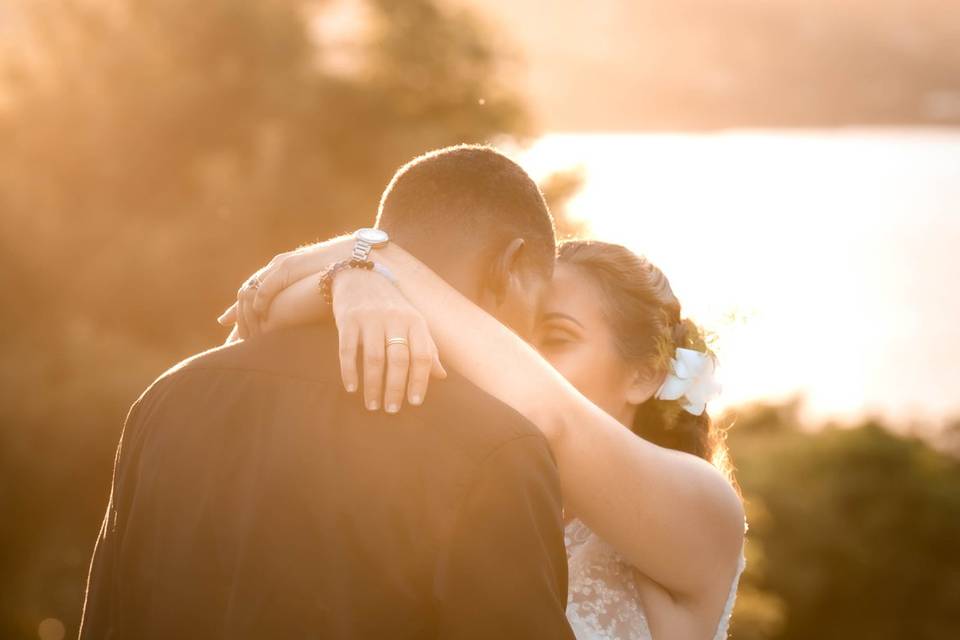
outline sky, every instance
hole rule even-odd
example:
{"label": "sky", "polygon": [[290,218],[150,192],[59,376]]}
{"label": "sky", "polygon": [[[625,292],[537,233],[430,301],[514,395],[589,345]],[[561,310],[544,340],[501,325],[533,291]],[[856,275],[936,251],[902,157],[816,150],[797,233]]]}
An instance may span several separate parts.
{"label": "sky", "polygon": [[[960,41],[960,10],[934,0],[878,0],[868,6],[854,0],[834,0],[828,10],[804,0],[741,0],[721,5],[704,0],[446,0],[477,11],[499,51],[505,52],[504,79],[527,97],[540,132],[529,147],[512,150],[536,178],[581,165],[587,181],[569,208],[588,223],[592,234],[644,253],[664,269],[689,314],[718,335],[725,393],[716,407],[803,396],[813,418],[850,420],[874,413],[905,422],[960,417],[960,304],[955,296],[960,270],[960,128],[928,125],[960,123],[960,68],[935,65],[942,43]],[[331,53],[326,62],[349,74],[358,62],[350,44],[368,19],[358,0],[332,0],[313,27]],[[816,128],[776,128],[772,123],[802,123],[807,116],[822,123]],[[877,125],[892,116],[909,122],[895,127]],[[826,128],[849,119],[871,124]]]}
{"label": "sky", "polygon": [[554,0],[450,0],[475,10],[506,56],[501,72],[527,97],[541,134],[528,149],[515,149],[518,158],[539,180],[553,171],[582,166],[587,181],[569,208],[589,223],[593,236],[621,243],[647,255],[664,269],[689,314],[717,333],[725,390],[715,409],[751,401],[803,397],[810,418],[844,422],[876,414],[901,424],[937,424],[960,417],[960,309],[955,293],[960,270],[960,60],[953,54],[960,37],[960,5],[932,0],[833,0],[829,2],[746,0],[721,4],[705,0]]}
{"label": "sky", "polygon": [[775,400],[804,396],[811,417],[851,422],[867,415],[885,416],[902,423],[937,422],[960,415],[960,302],[957,298],[960,262],[960,131],[916,129],[846,129],[818,131],[747,130],[702,134],[548,134],[516,157],[539,179],[555,171],[581,165],[586,173],[586,185],[570,206],[573,214],[589,221],[594,237],[624,244],[648,256],[665,271],[688,314],[717,334],[725,394],[716,408],[756,400]]}

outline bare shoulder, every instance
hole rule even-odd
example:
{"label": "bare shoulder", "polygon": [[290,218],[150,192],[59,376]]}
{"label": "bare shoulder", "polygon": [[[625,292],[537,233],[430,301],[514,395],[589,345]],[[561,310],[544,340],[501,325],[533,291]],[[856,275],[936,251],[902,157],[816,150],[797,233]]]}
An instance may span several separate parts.
{"label": "bare shoulder", "polygon": [[735,564],[742,549],[746,529],[745,522],[745,512],[742,498],[731,480],[722,471],[706,460],[688,453],[657,446],[660,455],[664,456],[664,463],[673,467],[683,475],[685,483],[689,484],[697,498],[695,503],[699,509],[700,521],[710,533],[710,538],[713,542],[711,546],[719,556],[734,558],[731,562]]}
{"label": "bare shoulder", "polygon": [[[638,584],[645,606],[649,612],[651,628],[656,631],[655,637],[712,637],[727,606],[732,590],[736,588],[742,566],[746,528],[745,513],[742,498],[727,476],[707,461],[687,454],[672,451],[685,459],[690,482],[695,484],[701,499],[697,501],[700,509],[699,526],[708,534],[702,537],[703,544],[709,547],[709,553],[699,555],[701,565],[690,568],[702,577],[696,589],[682,594],[670,591],[660,584],[644,576],[640,576]],[[680,563],[690,560],[683,558],[677,558]]]}

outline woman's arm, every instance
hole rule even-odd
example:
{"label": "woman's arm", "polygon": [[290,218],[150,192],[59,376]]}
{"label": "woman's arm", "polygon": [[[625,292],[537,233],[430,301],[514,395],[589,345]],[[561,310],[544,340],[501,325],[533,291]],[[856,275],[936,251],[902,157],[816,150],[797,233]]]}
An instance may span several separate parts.
{"label": "woman's arm", "polygon": [[[292,251],[278,254],[264,267],[251,276],[237,291],[237,300],[217,319],[221,325],[234,327],[227,339],[228,343],[260,333],[269,317],[270,306],[275,296],[281,291],[304,278],[321,272],[330,265],[350,256],[353,242],[349,236],[340,236],[320,243],[304,246]],[[323,310],[318,310],[313,304],[301,309],[307,299],[303,298],[300,304],[288,307],[284,310],[288,315],[284,324],[289,325],[299,324],[314,317],[322,317]]]}
{"label": "woman's arm", "polygon": [[[376,260],[385,264],[397,275],[402,293],[424,317],[447,362],[481,388],[505,402],[537,425],[549,440],[557,460],[566,505],[641,572],[667,590],[675,600],[688,605],[716,592],[716,585],[729,585],[735,572],[744,533],[742,505],[726,479],[708,463],[691,455],[659,447],[639,438],[584,397],[527,344],[395,244],[375,252]],[[334,310],[341,333],[341,344],[359,344],[357,334],[371,308],[351,303],[358,293],[383,284],[382,278],[368,272],[348,271],[338,276],[334,284]],[[321,313],[318,303],[306,297],[306,285],[299,283],[278,293],[269,314],[271,321],[283,323],[285,318],[312,308]],[[355,363],[348,345],[343,378],[356,377]],[[389,334],[381,327],[376,343]]]}
{"label": "woman's arm", "polygon": [[[371,274],[372,278],[337,305],[342,377],[346,390],[352,393],[360,388],[356,362],[358,356],[363,358],[363,398],[368,409],[377,410],[382,405],[390,414],[399,411],[406,397],[411,404],[420,405],[426,396],[431,376],[443,379],[447,375],[440,361],[437,347],[421,314],[381,274]],[[323,320],[331,315],[331,309],[319,293],[319,275],[333,264],[351,256],[353,244],[352,237],[344,236],[279,255],[240,286],[237,302],[224,312],[217,321],[226,326],[235,323],[226,344],[266,331]],[[388,336],[406,339],[406,345],[385,345]]]}
{"label": "woman's arm", "polygon": [[[639,438],[583,396],[530,346],[397,246],[392,245],[377,253],[379,258],[397,274],[403,295],[425,316],[446,363],[532,421],[545,433],[557,458],[565,502],[592,529],[615,548],[642,573],[661,585],[676,597],[700,595],[708,585],[728,584],[735,572],[744,534],[744,519],[741,500],[721,473],[706,461],[688,454],[663,448]],[[343,289],[363,274],[354,274],[336,285]]]}

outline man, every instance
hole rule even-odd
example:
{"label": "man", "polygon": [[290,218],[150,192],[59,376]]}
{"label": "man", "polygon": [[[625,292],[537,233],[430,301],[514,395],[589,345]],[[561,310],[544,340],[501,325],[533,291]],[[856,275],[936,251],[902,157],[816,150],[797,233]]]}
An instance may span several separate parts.
{"label": "man", "polygon": [[[434,386],[429,404],[392,415],[366,410],[358,398],[341,389],[336,327],[314,326],[259,336],[193,357],[159,378],[131,408],[118,449],[111,497],[91,566],[80,638],[571,638],[565,619],[566,571],[558,477],[547,443],[532,423],[456,375]],[[538,290],[551,276],[555,247],[552,221],[537,186],[515,163],[487,147],[459,146],[428,154],[401,168],[384,193],[378,225],[469,297],[520,332],[530,329]]]}

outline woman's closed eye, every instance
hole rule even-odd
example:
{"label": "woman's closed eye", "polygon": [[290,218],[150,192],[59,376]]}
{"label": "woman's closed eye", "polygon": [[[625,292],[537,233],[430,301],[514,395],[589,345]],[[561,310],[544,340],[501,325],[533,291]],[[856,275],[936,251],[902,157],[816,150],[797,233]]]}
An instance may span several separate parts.
{"label": "woman's closed eye", "polygon": [[554,327],[545,329],[541,333],[538,342],[541,349],[554,350],[563,348],[578,341],[579,336],[572,331],[561,328]]}
{"label": "woman's closed eye", "polygon": [[541,324],[537,333],[538,337],[537,343],[541,350],[554,351],[563,349],[581,340],[583,327],[580,322],[568,315],[556,312],[550,312],[543,316]]}
{"label": "woman's closed eye", "polygon": [[573,341],[572,337],[568,334],[561,334],[557,333],[546,336],[541,340],[541,344],[547,347],[564,345]]}

